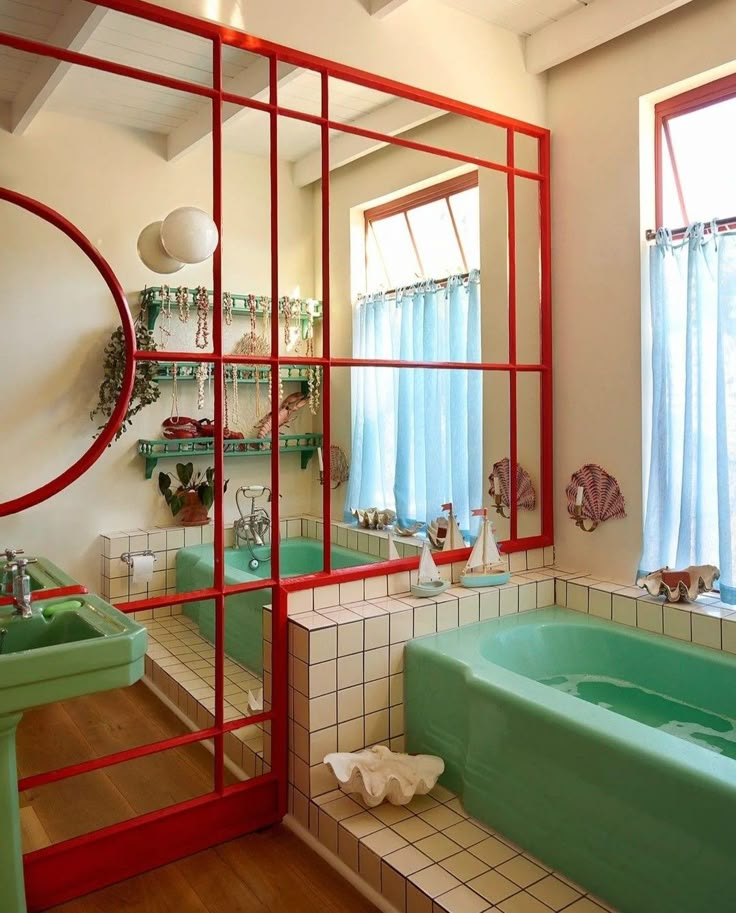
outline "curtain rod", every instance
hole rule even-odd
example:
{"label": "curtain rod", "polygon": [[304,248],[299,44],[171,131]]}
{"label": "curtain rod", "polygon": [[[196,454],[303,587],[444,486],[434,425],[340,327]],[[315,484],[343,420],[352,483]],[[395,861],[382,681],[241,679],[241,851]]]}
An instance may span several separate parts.
{"label": "curtain rod", "polygon": [[382,292],[369,292],[357,297],[368,297],[368,296],[381,293],[387,297],[399,294],[405,294],[416,286],[428,282],[432,282],[436,285],[438,289],[446,288],[447,284],[450,279],[458,279],[465,280],[470,278],[470,272],[454,274],[452,276],[434,280],[419,280],[413,285],[409,285],[398,288],[389,289]]}
{"label": "curtain rod", "polygon": [[[719,219],[708,222],[704,222],[704,231],[710,232],[712,224],[715,224],[718,230],[725,230],[731,227],[736,228],[736,216],[727,218]],[[670,230],[673,237],[683,237],[690,226],[685,226]],[[656,240],[657,229],[647,229],[645,235],[647,241],[652,241]]]}

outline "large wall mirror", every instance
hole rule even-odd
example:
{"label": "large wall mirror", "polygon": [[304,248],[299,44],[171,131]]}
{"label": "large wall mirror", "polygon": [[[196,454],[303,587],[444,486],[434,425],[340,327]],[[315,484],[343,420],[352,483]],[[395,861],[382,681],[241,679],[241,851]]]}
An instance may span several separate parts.
{"label": "large wall mirror", "polygon": [[[261,609],[271,604],[273,579],[324,574],[327,536],[332,571],[389,561],[387,530],[365,531],[364,524],[394,527],[399,557],[413,557],[450,501],[468,547],[479,529],[473,510],[486,506],[510,551],[551,545],[551,465],[548,159],[547,131],[448,103],[443,108],[332,69],[304,69],[286,52],[277,60],[237,46],[223,45],[221,143],[213,142],[212,45],[205,39],[107,9],[84,53],[167,78],[165,85],[71,63],[43,102],[23,108],[22,84],[39,62],[31,52],[6,47],[0,61],[0,99],[11,103],[11,129],[0,131],[0,182],[61,212],[96,246],[118,277],[136,322],[138,348],[159,353],[138,365],[130,422],[86,474],[51,500],[0,520],[1,544],[44,557],[67,576],[122,607],[133,605],[150,630],[147,674],[174,717],[145,693],[145,726],[129,694],[111,693],[64,711],[63,757],[35,738],[53,711],[39,711],[33,726],[20,728],[20,773],[25,777],[213,725],[216,640],[225,645],[224,721],[268,710],[271,667]],[[109,411],[124,361],[114,303],[98,275],[65,240],[28,214],[0,202],[4,389],[0,421],[8,433],[0,450],[1,503],[52,478],[87,449]],[[26,850],[69,839],[270,770],[269,727],[246,726],[227,734],[225,776],[202,745],[157,754],[145,777],[149,791],[136,792],[143,764],[87,775],[90,804],[80,813],[74,777],[26,791]],[[142,231],[184,205],[216,216],[220,202],[220,257],[184,266],[162,255],[155,273],[141,259],[136,246]],[[166,602],[213,585],[215,537],[223,541],[226,585],[251,585],[247,592],[229,593],[221,631],[212,600]],[[212,493],[226,487],[222,510],[198,525],[183,497],[169,497],[198,473]],[[224,479],[212,475],[217,404],[226,427]],[[163,767],[178,770],[177,788],[157,789]],[[48,35],[20,31],[22,37],[50,39],[58,9],[49,1]],[[148,553],[153,563],[131,568],[122,555]],[[214,339],[220,322],[225,360],[219,365]],[[102,724],[110,711],[121,721],[114,733]]]}

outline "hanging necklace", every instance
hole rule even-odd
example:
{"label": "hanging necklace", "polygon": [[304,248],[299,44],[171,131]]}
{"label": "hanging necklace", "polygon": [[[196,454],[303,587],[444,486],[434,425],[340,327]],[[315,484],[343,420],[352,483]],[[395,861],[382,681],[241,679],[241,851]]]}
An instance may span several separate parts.
{"label": "hanging necklace", "polygon": [[178,363],[174,363],[173,368],[172,387],[171,402],[170,417],[172,424],[178,424],[180,418],[178,396]]}
{"label": "hanging necklace", "polygon": [[232,296],[229,292],[225,292],[223,298],[223,307],[224,319],[227,326],[232,325],[233,315],[233,301]]}
{"label": "hanging necklace", "polygon": [[316,365],[309,365],[307,371],[308,393],[308,403],[311,414],[316,415],[319,409],[320,397],[321,373],[321,368]]}
{"label": "hanging necklace", "polygon": [[207,289],[203,286],[198,286],[196,290],[197,326],[195,336],[195,343],[198,348],[203,349],[207,347],[209,339],[208,322],[209,299]]}
{"label": "hanging necklace", "polygon": [[224,412],[224,430],[229,432],[229,405],[228,400],[227,377],[227,366],[225,366],[223,374]]}
{"label": "hanging necklace", "polygon": [[261,403],[260,399],[261,395],[260,391],[261,373],[262,369],[260,365],[254,365],[255,379],[255,407],[256,419],[261,419]]}
{"label": "hanging necklace", "polygon": [[205,397],[205,381],[209,373],[209,365],[203,362],[200,362],[197,367],[196,371],[197,389],[197,402],[198,410],[201,411],[204,409]]}
{"label": "hanging necklace", "polygon": [[238,365],[236,364],[231,365],[232,379],[233,407],[233,421],[236,428],[240,427],[241,418],[240,413],[238,378]]}
{"label": "hanging necklace", "polygon": [[283,298],[278,302],[283,313],[284,323],[284,344],[286,349],[288,350],[290,339],[290,328],[292,312],[292,301],[287,298]]}
{"label": "hanging necklace", "polygon": [[187,287],[182,286],[177,288],[175,297],[179,312],[179,318],[181,322],[188,322],[189,318],[190,305],[189,298],[189,291]]}
{"label": "hanging necklace", "polygon": [[160,332],[160,344],[162,349],[165,349],[167,342],[171,335],[171,288],[167,285],[161,286],[161,297],[162,303],[159,326]]}

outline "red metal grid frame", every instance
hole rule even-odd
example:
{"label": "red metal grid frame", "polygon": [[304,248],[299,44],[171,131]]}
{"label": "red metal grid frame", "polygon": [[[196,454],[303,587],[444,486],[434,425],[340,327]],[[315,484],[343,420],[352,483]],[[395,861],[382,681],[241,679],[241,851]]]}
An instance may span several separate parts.
{"label": "red metal grid frame", "polygon": [[[271,181],[271,297],[278,301],[278,118],[288,117],[316,124],[321,134],[323,335],[321,357],[279,357],[278,322],[272,322],[271,356],[260,357],[233,356],[222,351],[222,315],[218,307],[213,310],[213,353],[135,352],[131,318],[125,305],[120,311],[130,358],[123,393],[98,447],[101,453],[127,408],[136,360],[213,362],[215,381],[215,473],[224,479],[223,392],[224,365],[230,362],[271,365],[272,398],[278,397],[278,367],[282,361],[322,366],[324,447],[330,444],[330,373],[332,367],[386,366],[505,372],[510,378],[511,460],[517,453],[516,372],[538,373],[541,385],[541,535],[517,539],[516,509],[512,510],[510,551],[552,545],[552,394],[551,355],[549,131],[536,126],[285,47],[138,0],[101,0],[100,5],[208,39],[213,47],[213,85],[206,87],[2,33],[1,45],[208,98],[212,106],[212,215],[222,238],[222,105],[227,102],[263,111],[269,115]],[[509,284],[509,361],[505,363],[430,363],[332,358],[330,350],[330,181],[329,136],[331,129],[507,173]],[[330,522],[331,506],[329,461],[325,461],[323,497],[324,571],[316,575],[280,580],[278,549],[272,555],[272,577],[251,584],[225,585],[223,491],[217,489],[214,507],[215,570],[212,588],[118,605],[125,612],[214,598],[216,619],[215,718],[213,727],[20,780],[22,790],[198,741],[214,741],[215,790],[208,795],[84,835],[25,856],[29,911],[38,910],[280,819],[285,814],[287,789],[287,594],[300,589],[386,574],[386,564],[360,569],[331,570]],[[329,80],[346,80],[504,128],[507,134],[507,162],[493,161],[329,120]],[[225,597],[232,594],[270,587],[273,611],[272,709],[256,716],[223,722]],[[538,181],[540,221],[540,303],[541,361],[537,364],[516,364],[514,183],[517,176]],[[231,730],[263,721],[272,727],[272,766],[271,773],[231,787],[223,785],[224,737]],[[266,104],[225,91],[222,82],[222,46],[226,44],[269,58],[270,98]],[[278,105],[277,69],[279,61],[318,71],[321,81],[321,109],[319,117]],[[514,163],[514,137],[517,132],[537,139],[539,148],[538,172],[517,168]],[[279,529],[279,449],[271,448],[272,522]],[[99,453],[94,449],[52,484],[67,484],[89,467]],[[19,511],[42,499],[37,492],[0,506],[0,516]],[[222,290],[220,245],[213,256],[214,299],[219,301]],[[417,558],[391,562],[391,573],[416,567]],[[440,564],[461,559],[467,549],[439,556]],[[516,478],[512,472],[511,504],[515,505]],[[94,250],[88,242],[80,244],[88,255]],[[67,223],[69,236],[75,239],[76,229]],[[0,190],[0,200],[14,193]]]}

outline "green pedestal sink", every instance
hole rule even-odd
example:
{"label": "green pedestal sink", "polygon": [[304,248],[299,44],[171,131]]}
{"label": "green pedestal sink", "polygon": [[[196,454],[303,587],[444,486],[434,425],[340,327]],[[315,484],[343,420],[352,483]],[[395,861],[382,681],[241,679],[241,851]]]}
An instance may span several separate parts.
{"label": "green pedestal sink", "polygon": [[130,685],[142,677],[147,640],[146,630],[97,596],[86,595],[34,601],[34,615],[30,619],[7,613],[9,607],[0,607],[0,820],[3,832],[0,842],[0,909],[5,913],[26,913],[16,765],[15,732],[25,709],[86,694]]}

